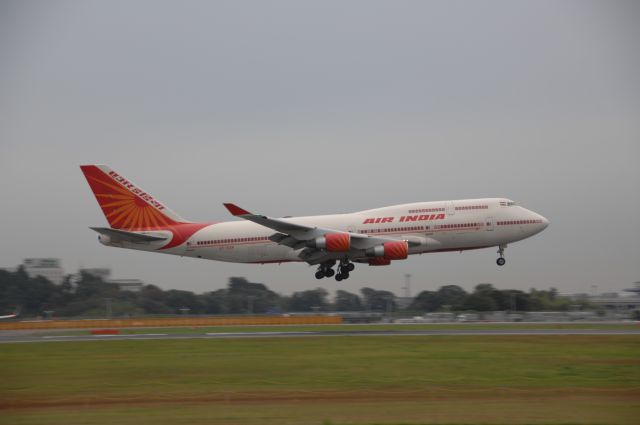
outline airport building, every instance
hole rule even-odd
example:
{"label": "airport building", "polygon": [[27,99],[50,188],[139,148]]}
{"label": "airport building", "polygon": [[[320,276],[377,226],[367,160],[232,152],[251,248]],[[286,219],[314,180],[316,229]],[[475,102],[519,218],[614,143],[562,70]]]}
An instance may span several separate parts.
{"label": "airport building", "polygon": [[22,266],[29,277],[34,278],[38,276],[42,276],[51,282],[58,285],[62,283],[64,279],[65,273],[62,267],[60,259],[54,258],[28,258],[23,261]]}
{"label": "airport building", "polygon": [[145,284],[144,282],[138,279],[111,279],[111,269],[107,268],[84,268],[79,270],[79,274],[84,273],[94,276],[101,279],[105,282],[115,284],[119,286],[120,290],[136,292],[139,292]]}
{"label": "airport building", "polygon": [[622,295],[615,292],[587,295],[589,294],[581,294],[565,295],[564,297],[578,304],[586,301],[592,306],[599,310],[599,315],[613,320],[618,319],[627,319],[635,316],[640,309],[640,282],[636,282],[634,288],[625,289],[624,292],[631,292],[635,295]]}
{"label": "airport building", "polygon": [[112,279],[107,282],[117,284],[121,290],[126,291],[137,292],[141,291],[145,283],[138,279]]}
{"label": "airport building", "polygon": [[[59,285],[64,281],[65,276],[65,272],[61,264],[61,260],[56,258],[28,258],[23,260],[22,266],[26,274],[31,278],[42,276],[54,284]],[[117,284],[121,290],[138,292],[143,288],[145,284],[142,280],[136,279],[111,279],[111,268],[97,267],[95,268],[82,268],[76,273],[71,276],[71,283],[75,286],[83,273],[91,275],[109,283]],[[19,267],[6,267],[0,269],[10,272],[15,272]]]}
{"label": "airport building", "polygon": [[604,294],[600,296],[596,296],[589,298],[589,301],[595,305],[602,308],[606,311],[618,312],[620,313],[631,312],[636,310],[640,310],[640,296],[620,296],[615,293],[610,294]]}

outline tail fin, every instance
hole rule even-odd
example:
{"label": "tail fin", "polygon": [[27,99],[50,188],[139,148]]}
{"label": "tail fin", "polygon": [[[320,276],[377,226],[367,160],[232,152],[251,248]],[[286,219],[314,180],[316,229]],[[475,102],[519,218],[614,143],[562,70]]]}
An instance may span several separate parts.
{"label": "tail fin", "polygon": [[140,229],[156,229],[188,222],[180,217],[153,197],[116,172],[106,165],[81,165],[81,169],[103,212],[111,227],[117,229],[135,230]]}

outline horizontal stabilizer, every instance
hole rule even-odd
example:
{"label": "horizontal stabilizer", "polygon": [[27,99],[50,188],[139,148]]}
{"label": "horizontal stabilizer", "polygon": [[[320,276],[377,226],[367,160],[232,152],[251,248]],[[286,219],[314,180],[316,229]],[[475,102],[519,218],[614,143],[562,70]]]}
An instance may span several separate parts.
{"label": "horizontal stabilizer", "polygon": [[110,228],[89,227],[93,230],[103,235],[108,236],[115,240],[133,242],[137,243],[148,242],[160,241],[167,240],[168,237],[161,236],[157,236],[146,234],[131,232]]}

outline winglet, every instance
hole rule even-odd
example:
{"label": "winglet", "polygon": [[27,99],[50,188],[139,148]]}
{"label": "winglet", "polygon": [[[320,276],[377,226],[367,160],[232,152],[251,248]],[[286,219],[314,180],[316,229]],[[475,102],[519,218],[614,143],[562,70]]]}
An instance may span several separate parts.
{"label": "winglet", "polygon": [[243,209],[232,203],[224,203],[223,205],[225,206],[232,215],[237,216],[252,215],[251,213]]}

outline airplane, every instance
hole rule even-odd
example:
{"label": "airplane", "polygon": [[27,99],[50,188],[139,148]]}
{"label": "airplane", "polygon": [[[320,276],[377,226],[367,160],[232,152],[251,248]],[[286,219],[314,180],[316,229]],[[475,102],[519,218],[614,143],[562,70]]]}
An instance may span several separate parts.
{"label": "airplane", "polygon": [[17,317],[20,313],[20,307],[19,307],[15,309],[14,313],[7,315],[0,315],[0,320],[5,319],[9,319]]}
{"label": "airplane", "polygon": [[499,267],[505,265],[504,251],[507,245],[530,237],[544,230],[550,222],[544,217],[505,198],[489,198],[410,203],[341,214],[276,218],[250,212],[232,203],[223,203],[227,210],[242,221],[210,222],[192,222],[184,219],[147,192],[107,165],[81,165],[81,169],[110,227],[89,227],[98,233],[99,242],[108,246],[228,262],[261,264],[292,262],[304,262],[317,267],[315,274],[316,279],[335,277],[337,281],[348,279],[357,262],[373,266],[388,266],[394,261],[406,260],[409,255],[437,252],[458,251],[497,247],[499,256],[496,262]]}

